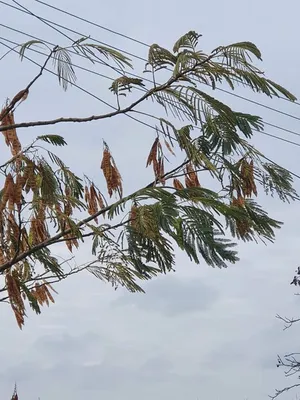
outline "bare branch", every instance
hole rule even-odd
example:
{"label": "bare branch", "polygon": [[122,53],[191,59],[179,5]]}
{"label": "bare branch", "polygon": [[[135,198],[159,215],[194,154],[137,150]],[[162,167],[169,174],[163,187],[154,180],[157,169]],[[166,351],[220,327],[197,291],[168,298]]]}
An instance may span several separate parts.
{"label": "bare branch", "polygon": [[[74,259],[74,256],[64,260],[60,263],[60,267],[67,263],[69,265],[70,269],[68,272],[64,272],[64,276],[58,276],[51,273],[53,272],[47,271],[46,271],[36,276],[26,280],[23,284],[28,284],[29,282],[28,289],[31,290],[37,282],[41,281],[45,282],[50,283],[50,284],[59,282],[65,279],[70,276],[82,271],[87,268],[87,266],[91,265],[91,262],[82,264],[82,266],[76,267],[78,266],[73,267],[71,266],[70,261]],[[10,296],[6,296],[1,298],[0,297],[0,302],[6,302],[6,301],[9,297]],[[7,291],[7,287],[5,286],[0,289],[0,293],[3,293]]]}
{"label": "bare branch", "polygon": [[33,147],[34,147],[35,143],[37,142],[38,138],[31,143],[31,144],[27,146],[22,150],[14,156],[8,160],[8,161],[1,165],[0,164],[0,169],[2,169],[14,161],[22,155],[28,151]]}
{"label": "bare branch", "polygon": [[296,384],[295,384],[284,388],[279,390],[276,389],[275,392],[275,394],[271,396],[268,396],[273,400],[277,398],[277,397],[283,393],[300,386],[300,383]]}
{"label": "bare branch", "polygon": [[[28,96],[29,90],[37,80],[41,77],[46,66],[53,54],[56,50],[58,46],[55,46],[49,54],[41,68],[39,72],[26,87],[26,88],[17,93],[0,115],[0,121],[2,121],[14,108],[17,103],[21,100],[22,100]],[[12,128],[7,128],[10,129]],[[6,130],[8,129],[3,129]]]}
{"label": "bare branch", "polygon": [[284,330],[285,330],[291,327],[292,325],[293,324],[300,321],[300,318],[295,318],[297,319],[293,318],[283,317],[277,314],[276,317],[277,318],[285,323]]}

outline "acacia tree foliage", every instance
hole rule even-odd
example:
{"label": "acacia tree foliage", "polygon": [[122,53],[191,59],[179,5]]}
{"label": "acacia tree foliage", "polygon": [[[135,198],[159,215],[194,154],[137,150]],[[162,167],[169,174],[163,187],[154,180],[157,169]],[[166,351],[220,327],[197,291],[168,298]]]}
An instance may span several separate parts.
{"label": "acacia tree foliage", "polygon": [[[282,96],[294,102],[295,98],[290,92],[266,77],[254,62],[262,60],[260,50],[251,42],[242,42],[216,48],[207,55],[199,47],[200,35],[192,31],[179,39],[170,51],[154,43],[149,49],[145,73],[152,80],[130,76],[131,61],[120,52],[90,42],[84,37],[66,48],[58,47],[50,48],[45,44],[32,41],[19,46],[21,59],[34,46],[43,44],[47,50],[47,55],[38,75],[11,100],[7,100],[0,116],[3,138],[11,153],[9,160],[0,166],[2,184],[0,208],[0,266],[3,300],[9,301],[19,326],[24,324],[26,304],[39,314],[42,305],[55,301],[52,283],[84,269],[115,286],[122,285],[131,291],[142,291],[139,282],[175,269],[175,248],[182,250],[197,264],[202,261],[213,267],[224,267],[239,260],[234,245],[236,240],[250,241],[254,240],[273,241],[275,231],[282,223],[271,218],[254,199],[260,192],[278,196],[283,201],[289,201],[297,196],[292,186],[292,177],[289,172],[264,156],[249,143],[254,131],[263,131],[263,120],[257,116],[234,110],[207,92],[224,83],[232,89],[240,85],[270,97]],[[36,126],[51,126],[69,122],[84,123],[116,117],[121,114],[138,115],[137,107],[143,104],[147,99],[161,105],[161,115],[155,115],[156,132],[151,149],[145,149],[145,166],[153,169],[153,180],[133,193],[124,195],[121,174],[108,145],[104,142],[101,169],[106,181],[106,187],[102,187],[84,175],[79,177],[46,145],[67,146],[64,138],[58,135],[40,135],[30,146],[24,147],[20,138],[23,128],[32,129]],[[30,101],[30,92],[52,59],[60,83],[65,91],[76,79],[71,58],[73,54],[86,57],[92,62],[96,59],[123,73],[112,82],[110,89],[116,98],[116,106],[112,112],[84,117],[61,117],[51,120],[20,122],[15,120],[16,108],[23,100]],[[86,239],[90,241],[93,261],[70,270],[52,254],[52,245],[62,242],[66,244],[66,253],[76,251]],[[202,186],[201,174],[209,175],[216,190]],[[157,83],[167,75],[163,83]]]}

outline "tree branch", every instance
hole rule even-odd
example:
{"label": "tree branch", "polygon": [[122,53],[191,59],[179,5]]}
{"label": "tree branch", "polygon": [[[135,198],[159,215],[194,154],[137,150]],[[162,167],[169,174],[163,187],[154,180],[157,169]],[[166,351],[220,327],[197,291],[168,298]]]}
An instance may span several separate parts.
{"label": "tree branch", "polygon": [[300,318],[293,319],[295,318],[281,317],[281,316],[277,314],[276,317],[277,318],[285,323],[284,330],[285,330],[291,327],[292,325],[293,324],[300,321]]}
{"label": "tree branch", "polygon": [[[109,118],[119,114],[123,114],[132,110],[136,106],[157,92],[164,90],[175,82],[196,69],[200,66],[210,61],[216,54],[213,53],[201,62],[196,64],[190,68],[173,76],[165,83],[149,90],[141,97],[126,108],[102,115],[83,118],[61,118],[50,121],[38,121],[31,123],[16,124],[0,127],[0,131],[5,131],[9,129],[28,126],[47,125],[63,122],[85,122],[100,119]],[[12,260],[8,261],[0,266],[0,273],[2,273],[16,263],[20,262],[40,249],[47,247],[55,243],[64,236],[72,232],[72,229],[67,229],[44,241],[38,244],[26,251],[16,257],[13,262]],[[108,211],[116,204],[114,203],[100,210],[96,213],[82,220],[75,225],[79,228]],[[31,86],[38,78],[42,73],[55,48],[48,56],[39,74],[30,83],[27,88]],[[119,204],[122,204],[132,197],[139,193],[140,189],[123,198],[118,201]],[[185,161],[178,167],[169,172],[165,176],[176,171],[189,162]],[[157,178],[155,181],[146,186],[146,188],[151,187],[159,180]]]}
{"label": "tree branch", "polygon": [[[25,282],[24,283],[32,282],[32,284],[28,286],[29,290],[35,287],[36,283],[36,282],[41,280],[45,281],[49,284],[52,284],[57,283],[71,276],[83,271],[84,270],[91,266],[95,261],[94,259],[93,261],[86,263],[81,266],[73,268],[68,272],[67,272],[62,276],[58,277],[55,275],[47,276],[45,275],[49,272],[40,275],[34,278],[32,278]],[[0,298],[0,302],[5,302],[9,299],[9,295],[4,297]],[[6,292],[8,288],[4,287],[0,290],[0,292]],[[44,283],[41,284],[37,286],[40,286],[44,284]]]}
{"label": "tree branch", "polygon": [[283,393],[288,391],[292,389],[300,386],[300,383],[299,383],[292,385],[279,390],[276,389],[275,392],[276,393],[272,396],[268,396],[273,400],[277,398],[277,397]]}
{"label": "tree branch", "polygon": [[[201,62],[196,64],[190,68],[171,77],[168,81],[161,85],[155,87],[149,90],[142,96],[137,100],[130,105],[122,109],[118,109],[112,112],[106,114],[98,115],[94,115],[86,117],[81,118],[77,117],[62,117],[55,119],[51,120],[33,121],[1,126],[0,131],[6,131],[12,129],[39,126],[54,125],[60,123],[72,122],[75,123],[81,123],[88,122],[105,119],[109,118],[132,111],[138,105],[156,93],[162,91],[180,79],[192,72],[197,68],[210,61],[216,54],[213,53]],[[40,73],[25,90],[32,85],[35,80],[42,74]],[[51,52],[47,59],[47,61],[51,57],[52,53]],[[44,65],[41,71],[46,67],[46,61]]]}
{"label": "tree branch", "polygon": [[[0,266],[0,274],[11,267],[15,264],[23,260],[37,251],[56,243],[60,241],[66,241],[66,239],[60,240],[63,236],[73,232],[71,229],[67,229],[44,241],[38,244],[26,251],[21,254],[15,258],[14,263],[12,260],[8,261]],[[77,223],[75,227],[79,228],[101,215],[105,213],[111,209],[116,203],[114,203],[113,203]],[[125,203],[129,199],[133,197],[139,193],[141,189],[149,188],[153,186],[157,183],[158,179],[156,179],[145,187],[134,192],[128,196],[121,198],[117,203],[121,204]],[[165,174],[161,178],[166,177],[175,172],[179,170],[190,161],[188,159],[181,164]],[[91,236],[93,233],[87,235]]]}
{"label": "tree branch", "polygon": [[[101,230],[101,234],[113,229],[117,229],[117,228],[122,226],[125,225],[131,221],[132,221],[132,219],[128,219],[126,220],[121,222],[115,225],[110,226]],[[51,244],[56,244],[62,242],[71,241],[75,239],[78,239],[78,236],[75,236],[71,237],[59,239]],[[80,236],[80,238],[85,238],[90,237],[98,234],[93,231],[92,231],[90,232],[89,232]]]}
{"label": "tree branch", "polygon": [[[28,96],[29,90],[37,80],[41,77],[46,66],[52,56],[55,52],[58,46],[55,46],[51,51],[47,57],[39,72],[30,82],[26,87],[26,88],[17,93],[11,101],[8,106],[6,106],[0,115],[0,122],[12,111],[15,106],[20,100],[24,99]],[[4,129],[3,130],[3,131],[14,128],[13,124],[10,128]],[[5,125],[4,127],[0,127],[0,128],[2,132],[2,128],[5,128]]]}
{"label": "tree branch", "polygon": [[27,146],[22,150],[16,154],[16,155],[11,158],[6,162],[4,164],[0,165],[0,169],[2,169],[7,166],[7,165],[11,163],[18,158],[23,154],[30,150],[34,146],[38,139],[37,137],[31,144]]}

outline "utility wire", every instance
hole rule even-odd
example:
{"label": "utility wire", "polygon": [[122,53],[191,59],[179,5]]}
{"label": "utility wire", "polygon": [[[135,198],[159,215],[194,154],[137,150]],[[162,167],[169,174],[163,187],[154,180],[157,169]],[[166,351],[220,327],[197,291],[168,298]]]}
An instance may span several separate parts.
{"label": "utility wire", "polygon": [[[24,10],[25,10],[25,12],[29,14],[48,26],[71,41],[72,45],[75,43],[75,40],[54,26],[52,25],[54,24],[48,23],[49,22],[43,20],[43,18],[32,12],[27,8],[19,3],[18,1],[14,0],[12,0],[12,1]],[[118,69],[117,69],[99,58],[99,57],[94,54],[94,57],[99,60],[100,63],[105,65],[110,68],[122,74],[123,74],[123,71]]]}
{"label": "utility wire", "polygon": [[88,20],[82,17],[80,17],[76,15],[66,11],[42,1],[36,0],[34,0],[43,5],[51,8],[77,19],[102,29],[119,36],[125,38],[129,40],[147,47],[151,47],[150,46],[144,42],[126,35],[122,33],[116,31]]}
{"label": "utility wire", "polygon": [[[98,76],[109,80],[114,81],[114,78],[110,77],[106,75],[82,66],[74,63],[72,61],[72,67],[79,69]],[[0,59],[0,61],[6,56],[14,50],[12,49],[16,49],[21,46],[16,42],[7,38],[0,36],[0,39],[15,45],[15,47],[7,51]],[[26,49],[29,50],[38,54],[45,56],[49,55],[48,54],[39,50],[31,48]],[[77,53],[74,51],[70,51],[70,53],[75,54],[84,58],[86,58],[84,55]],[[43,40],[43,42],[48,44],[54,46],[54,44],[48,41]],[[64,60],[60,61],[68,65],[68,62]],[[4,26],[4,25],[0,23],[0,26]],[[35,38],[41,40],[33,36],[30,37]],[[54,58],[53,56],[50,58]],[[142,88],[138,88],[136,89],[140,89]],[[26,35],[29,36],[31,35]]]}
{"label": "utility wire", "polygon": [[[94,98],[103,103],[109,107],[115,110],[118,108],[114,106],[105,101],[91,92],[85,89],[71,81],[65,78],[61,78],[70,84],[71,85],[75,87]],[[122,114],[133,120],[143,125],[156,131],[156,133],[159,129],[145,122],[126,113],[127,114]],[[41,68],[43,66],[29,57],[27,57],[29,56],[24,55],[24,58]],[[6,44],[7,43],[0,42],[0,44],[1,44],[12,51],[18,53],[18,51],[12,47]],[[58,74],[52,71],[47,68],[44,68],[44,71],[46,71],[56,76]],[[47,55],[47,54],[29,48],[29,50],[33,51],[40,54]],[[0,37],[0,39],[8,41],[7,40],[6,38]],[[106,75],[101,75],[101,76],[106,78],[111,79],[111,78],[104,76]],[[134,112],[139,113],[139,110]],[[159,132],[163,133],[162,131]]]}
{"label": "utility wire", "polygon": [[[77,16],[74,14],[61,9],[55,6],[53,6],[40,0],[35,0],[35,1],[53,9],[62,13],[83,21],[89,24],[105,30],[117,35],[138,43],[148,48],[151,46],[146,43],[126,35],[93,22],[81,17]],[[277,109],[266,105],[262,103],[252,100],[244,96],[238,95],[227,90],[217,87],[214,89],[243,100],[264,108],[268,109],[272,111],[296,120],[300,121],[300,117],[294,115]],[[56,23],[43,17],[39,17],[39,19],[49,22],[66,30],[71,31],[78,34],[78,35],[85,36],[85,35],[65,27],[65,26]],[[147,62],[147,59],[134,55],[116,47],[108,45],[110,47],[123,52],[124,54],[128,54],[134,57],[142,60]],[[9,4],[4,1],[0,0],[0,3],[13,8],[17,10],[25,13],[30,14],[30,13]],[[292,101],[282,96],[278,96],[278,98],[285,100],[297,105],[300,105],[300,103],[296,101]],[[99,43],[103,43],[91,37],[89,37],[93,40]],[[208,83],[207,86],[211,86]],[[169,68],[166,69],[170,70]]]}
{"label": "utility wire", "polygon": [[[163,131],[156,127],[136,118],[129,114],[125,114],[126,116],[139,123],[155,131],[156,133],[159,132],[163,134]],[[110,77],[77,65],[75,64],[71,64],[76,68],[84,70],[102,77],[109,80],[113,81],[114,79]],[[84,89],[65,78],[61,78],[77,88],[83,91],[87,94],[103,102],[104,101],[92,93]],[[135,113],[153,118],[160,121],[159,117],[140,111],[134,110]],[[4,54],[6,55],[12,51],[19,53],[15,48],[19,46],[12,47],[0,41],[2,45],[10,49]],[[33,52],[44,56],[48,56],[48,54],[38,50],[31,48],[27,50],[29,50]],[[24,54],[24,58],[30,61],[41,68],[41,65]],[[0,39],[15,45],[18,43],[16,42],[0,36]],[[58,74],[46,68],[44,68],[45,71],[57,76]],[[137,87],[136,89],[140,90],[145,93],[147,89]],[[107,105],[116,110],[117,108],[113,106],[108,103],[104,103]],[[67,64],[68,61],[62,60],[62,62]],[[176,138],[171,138],[174,139]]]}
{"label": "utility wire", "polygon": [[[38,40],[48,44],[54,46],[55,44],[48,41],[32,35],[25,32],[8,26],[4,24],[0,23],[0,26],[13,31],[19,33],[32,39]],[[263,124],[277,129],[300,137],[300,133],[280,126],[269,122],[264,120]],[[87,68],[80,66],[76,64],[72,63],[73,66],[77,68],[93,74],[104,78],[113,81],[114,79],[103,74],[99,73]],[[128,75],[141,79],[146,82],[153,84],[153,81],[142,76],[129,72],[127,72],[127,76]],[[72,54],[74,54],[86,59],[86,56],[83,55],[72,50],[67,50]],[[121,73],[122,72],[119,68],[114,68],[117,72]],[[136,90],[146,91],[146,89],[138,88],[137,86]],[[97,63],[102,64],[99,60],[93,60]],[[17,44],[17,42],[10,41],[10,43]],[[6,40],[3,37],[2,40]],[[45,55],[45,53],[39,53]]]}
{"label": "utility wire", "polygon": [[[66,35],[60,30],[54,27],[52,20],[50,23],[32,12],[24,6],[15,0],[11,0],[16,4],[23,9],[27,13],[33,16],[70,40],[74,43],[73,39]],[[121,33],[107,28],[99,24],[95,24],[96,26],[109,31],[110,32],[124,37],[127,39],[132,40],[141,44],[145,46],[149,47],[149,45],[143,42],[137,40]],[[92,22],[77,16],[74,14],[70,13],[39,0],[35,0],[40,3],[56,10],[62,12],[75,18],[78,18],[86,22],[90,23],[94,25]],[[294,145],[300,146],[300,144],[277,136],[266,132],[262,132],[257,130],[259,132],[276,139],[281,140]],[[300,136],[300,134],[285,128],[283,128],[265,121],[264,124],[268,125],[287,132]],[[77,65],[73,65],[76,67],[94,74],[96,72],[85,68]],[[115,109],[115,107],[105,102],[101,99],[96,96],[96,98],[105,104]],[[113,79],[109,77],[102,74],[96,73],[104,78],[108,79],[113,80]],[[27,35],[27,34],[21,31],[17,30],[20,33]],[[132,75],[141,78],[140,76],[134,74],[130,74]],[[153,82],[147,79],[148,82]],[[227,92],[223,89],[219,89],[221,90]],[[37,39],[41,41],[43,39]],[[89,94],[95,96],[89,92]],[[155,129],[157,128],[150,126]],[[78,54],[75,51],[74,53]],[[19,10],[21,9],[15,8]],[[8,29],[10,28],[6,26]],[[121,73],[124,71],[120,71]],[[238,96],[242,98],[244,97]],[[78,32],[75,33],[79,34]],[[233,93],[228,92],[231,94]],[[77,87],[79,86],[75,85]],[[150,116],[150,114],[147,115]],[[3,3],[5,2],[0,2]],[[53,71],[48,71],[51,72]],[[250,99],[245,99],[248,100]],[[275,110],[272,108],[271,109]]]}
{"label": "utility wire", "polygon": [[[0,58],[0,62],[1,61],[13,51],[13,49],[11,49],[7,50]],[[18,44],[13,48],[16,49],[19,47],[19,44]]]}
{"label": "utility wire", "polygon": [[[1,26],[7,29],[18,33],[33,39],[43,42],[52,46],[56,45],[52,42],[42,39],[39,37],[32,35],[20,30],[1,23],[0,22],[0,26]],[[143,81],[153,84],[153,81],[145,77],[135,74],[131,72],[127,71],[126,74],[137,78],[143,79]],[[84,55],[73,50],[69,49],[68,50],[70,53],[85,59],[87,59],[88,58]],[[104,64],[102,62],[97,59],[96,59],[92,61],[94,62],[102,65]],[[120,69],[116,68],[114,68],[116,72],[121,73],[122,71],[122,75],[125,72]],[[110,48],[115,49],[117,49],[110,45],[105,43],[106,46],[110,46]],[[106,63],[103,65],[107,66],[109,65]],[[92,70],[87,69],[88,71],[93,72]],[[96,40],[91,38],[92,40],[97,42]],[[102,42],[97,41],[102,44],[104,43]],[[78,65],[76,67],[80,68]],[[76,64],[71,64],[74,65]]]}
{"label": "utility wire", "polygon": [[73,42],[75,41],[67,35],[56,28],[52,25],[46,21],[42,19],[42,18],[35,14],[27,8],[19,3],[18,1],[14,0],[12,0],[13,2],[14,3],[18,5],[18,6],[24,10],[29,14],[40,20],[42,22],[48,26],[52,29],[56,31],[64,36]]}
{"label": "utility wire", "polygon": [[[149,48],[151,46],[146,43],[136,39],[124,34],[95,23],[86,19],[51,5],[43,1],[39,0],[34,0],[37,2],[51,8],[78,19],[114,34],[123,37],[136,43],[140,44]],[[286,113],[263,104],[235,94],[226,90],[219,88],[215,88],[218,90],[231,95],[260,106],[290,117],[295,119],[300,120],[300,118],[288,113]],[[56,30],[63,35],[67,37],[71,40],[68,36],[54,27],[48,24],[41,18],[33,13],[25,7],[19,4],[16,0],[11,0],[16,4],[17,4],[24,9],[29,13],[44,22],[52,28]],[[276,136],[268,133],[255,130],[266,135],[286,142],[300,147],[300,144]],[[286,131],[300,136],[299,134],[290,130],[280,127],[276,125],[264,122],[267,125],[272,126]],[[291,101],[282,96],[278,96],[279,98],[287,101]],[[298,178],[300,178],[300,176],[296,174],[289,171],[293,175]],[[300,103],[295,101],[294,104],[300,105]],[[132,116],[125,114],[130,117]],[[143,121],[137,120],[139,122]],[[153,128],[156,130],[158,128]]]}
{"label": "utility wire", "polygon": [[[71,81],[65,78],[61,78],[67,82],[71,85],[81,90],[87,94],[95,98],[100,101],[107,106],[114,109],[118,109],[107,102],[90,92]],[[28,57],[29,56],[24,55],[23,57],[41,68],[42,66],[37,62]],[[2,45],[17,53],[19,53],[16,49],[2,42],[0,42]],[[44,70],[56,76],[58,74],[46,68],[44,68]],[[36,50],[32,50],[34,51],[41,54],[46,55],[45,53],[42,53]],[[7,39],[0,36],[0,39],[3,40],[8,41]],[[9,41],[14,44],[16,42]]]}
{"label": "utility wire", "polygon": [[[87,94],[93,97],[114,109],[117,108],[104,101],[97,96],[76,84],[70,81],[65,78],[62,78],[67,81],[74,86]],[[265,132],[254,129],[253,130],[276,139],[283,141],[287,143],[295,145],[300,147],[300,144],[295,142],[290,141]],[[124,114],[128,117],[143,125],[148,127],[156,131],[161,131],[159,132],[164,133],[157,128],[128,114]],[[160,120],[159,118],[145,112],[135,111],[136,113],[150,117],[155,119]],[[11,51],[18,53],[16,49],[0,41],[0,43]],[[42,66],[38,63],[30,58],[24,54],[24,58],[28,60],[41,68]],[[300,176],[290,170],[286,170],[292,175],[300,179]],[[46,68],[44,70],[56,76],[58,74]],[[46,55],[46,54],[33,49],[29,49],[35,52]],[[3,41],[8,39],[0,37]],[[200,129],[199,126],[195,128]]]}
{"label": "utility wire", "polygon": [[[79,36],[79,38],[83,37],[87,37],[94,41],[95,42],[101,44],[105,46],[109,46],[111,48],[124,53],[125,54],[134,58],[147,62],[147,59],[144,58],[122,49],[111,45],[105,42],[98,40],[97,39],[90,36],[67,27],[48,19],[43,17],[40,17],[40,19],[60,28],[72,33],[73,33]],[[22,9],[12,5],[2,0],[0,0],[0,4],[2,4],[18,11],[27,14],[31,14]]]}
{"label": "utility wire", "polygon": [[[300,147],[300,143],[299,143],[285,139],[270,133],[263,131],[261,131],[255,128],[251,128],[253,129],[251,130],[259,133],[276,139],[293,145]],[[142,114],[151,118],[153,118],[159,120],[160,120],[159,118],[149,113],[138,111],[139,114]],[[193,126],[193,128],[200,130],[202,129],[198,126]]]}
{"label": "utility wire", "polygon": [[[291,141],[269,133],[264,131],[260,131],[254,128],[252,130],[262,134],[284,142],[300,147],[299,143]],[[78,85],[65,79],[71,84],[82,91],[112,108],[116,110],[117,108],[108,103],[101,99],[97,96]],[[130,118],[143,125],[156,131],[164,133],[156,127],[143,121],[136,118],[129,114],[125,114]],[[74,68],[75,67],[94,73],[106,79],[113,80],[113,79],[105,75],[97,73],[97,72],[89,70],[85,68],[74,64]],[[148,113],[141,111],[133,111],[139,114],[152,118],[160,122],[160,118]],[[30,58],[24,55],[24,59],[25,58],[33,63],[41,68],[41,65]],[[30,48],[28,49],[39,54],[47,56],[47,54],[37,50]],[[2,42],[0,43],[12,51],[18,52],[14,48],[9,46]],[[4,40],[9,42],[13,44],[17,43],[8,39],[7,39],[0,36],[0,40]],[[46,68],[45,67],[45,71],[49,72],[56,76],[58,74]],[[144,92],[148,90],[140,88],[138,88]],[[197,129],[201,130],[201,128],[194,126]]]}
{"label": "utility wire", "polygon": [[[66,15],[68,15],[78,20],[80,20],[88,24],[99,28],[114,34],[115,35],[125,38],[133,42],[140,44],[145,47],[149,48],[151,46],[147,43],[139,40],[130,36],[104,26],[87,19],[79,16],[53,5],[41,0],[35,0],[36,2],[41,4],[47,7],[55,10]],[[279,98],[295,104],[300,105],[300,103],[295,101],[295,102],[288,99],[282,96],[279,96]],[[227,92],[231,94],[233,93],[229,92]]]}

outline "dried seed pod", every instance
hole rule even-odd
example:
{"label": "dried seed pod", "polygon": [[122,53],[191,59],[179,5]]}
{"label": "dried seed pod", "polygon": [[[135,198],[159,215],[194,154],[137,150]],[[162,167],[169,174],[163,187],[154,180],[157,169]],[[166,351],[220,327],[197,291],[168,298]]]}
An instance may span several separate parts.
{"label": "dried seed pod", "polygon": [[175,178],[173,180],[173,184],[174,188],[178,189],[176,190],[180,190],[184,189],[184,185],[180,182],[181,181]]}

